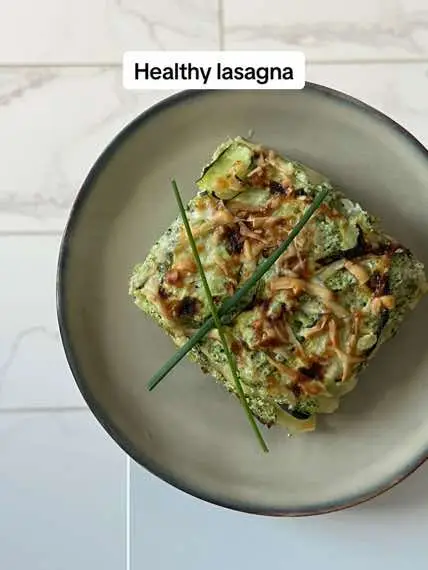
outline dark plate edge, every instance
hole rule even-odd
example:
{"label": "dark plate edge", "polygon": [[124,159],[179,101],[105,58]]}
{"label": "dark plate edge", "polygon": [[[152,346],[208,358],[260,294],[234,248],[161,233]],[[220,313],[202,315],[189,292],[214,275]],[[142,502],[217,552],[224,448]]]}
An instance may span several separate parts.
{"label": "dark plate edge", "polygon": [[[325,504],[316,505],[309,509],[282,509],[268,510],[250,505],[225,501],[203,493],[168,475],[146,457],[142,456],[127,438],[109,418],[107,413],[100,407],[79,370],[77,359],[73,351],[71,339],[68,332],[66,313],[66,271],[69,247],[81,208],[90,192],[91,186],[121,143],[146,121],[154,117],[165,109],[192,98],[207,95],[216,90],[185,90],[168,97],[148,108],[134,119],[119,132],[99,156],[85,179],[72,206],[61,241],[59,252],[56,281],[56,298],[57,316],[61,340],[69,366],[78,387],[89,408],[102,426],[115,441],[134,461],[165,482],[190,495],[211,504],[241,512],[266,516],[289,517],[311,516],[325,514],[353,507],[380,495],[392,488],[409,476],[428,459],[428,447],[401,471],[366,493]],[[367,104],[343,92],[307,81],[304,89],[309,89],[353,107],[357,107],[362,111],[383,122],[406,137],[409,143],[422,153],[424,158],[428,160],[428,150],[407,130],[388,116]]]}

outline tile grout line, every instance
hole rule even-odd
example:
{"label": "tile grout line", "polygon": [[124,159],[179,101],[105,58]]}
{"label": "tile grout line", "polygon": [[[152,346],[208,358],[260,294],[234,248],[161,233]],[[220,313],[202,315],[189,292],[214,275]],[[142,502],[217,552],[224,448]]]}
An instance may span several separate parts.
{"label": "tile grout line", "polygon": [[126,499],[125,526],[126,530],[125,539],[125,546],[126,550],[125,554],[126,570],[130,570],[131,566],[131,543],[130,532],[131,534],[130,523],[131,517],[130,512],[131,506],[130,471],[130,457],[126,454]]}
{"label": "tile grout line", "polygon": [[118,68],[122,66],[122,62],[107,61],[89,62],[70,61],[68,62],[44,61],[46,62],[8,62],[0,62],[0,70],[14,68],[18,69],[23,68],[23,69],[32,68],[36,69],[53,68],[65,68],[63,69],[72,68],[90,69],[93,68]]}
{"label": "tile grout line", "polygon": [[224,0],[218,0],[218,34],[219,50],[224,52],[225,46],[224,22]]}
{"label": "tile grout line", "polygon": [[325,65],[329,66],[340,65],[394,65],[417,64],[428,64],[428,57],[422,58],[415,58],[409,57],[407,58],[370,58],[372,59],[357,58],[346,60],[334,59],[316,60],[312,60],[308,58],[306,60],[307,65],[311,65],[320,66]]}
{"label": "tile grout line", "polygon": [[60,237],[64,234],[64,230],[0,230],[0,238],[15,237],[35,237],[39,236],[44,237],[51,236]]}
{"label": "tile grout line", "polygon": [[90,411],[88,407],[83,405],[81,406],[63,406],[59,407],[45,406],[35,406],[25,407],[27,406],[4,408],[0,408],[0,416],[4,415],[25,413],[36,414],[44,414],[49,413],[58,414],[76,412],[84,412],[86,413]]}
{"label": "tile grout line", "polygon": [[[38,63],[30,62],[26,63],[20,62],[0,63],[0,70],[17,69],[44,69],[48,68],[61,69],[97,69],[101,68],[108,69],[119,69],[123,66],[121,62],[104,61],[104,62],[49,62],[47,61]],[[324,65],[394,65],[415,64],[428,64],[428,57],[420,58],[415,58],[409,57],[407,58],[370,58],[372,59],[358,58],[345,60],[337,59],[312,60],[307,57],[307,65],[321,66]],[[218,20],[219,50],[225,50],[224,18],[223,7],[223,0],[218,0]],[[236,50],[226,50],[229,51],[238,51]]]}

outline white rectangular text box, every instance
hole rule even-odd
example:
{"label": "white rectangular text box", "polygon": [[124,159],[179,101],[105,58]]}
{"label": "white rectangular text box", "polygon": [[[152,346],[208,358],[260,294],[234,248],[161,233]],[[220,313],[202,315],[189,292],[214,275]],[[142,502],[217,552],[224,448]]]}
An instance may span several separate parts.
{"label": "white rectangular text box", "polygon": [[301,89],[305,86],[305,57],[302,52],[292,51],[176,51],[129,51],[123,55],[123,84],[126,89],[137,90],[162,89]]}

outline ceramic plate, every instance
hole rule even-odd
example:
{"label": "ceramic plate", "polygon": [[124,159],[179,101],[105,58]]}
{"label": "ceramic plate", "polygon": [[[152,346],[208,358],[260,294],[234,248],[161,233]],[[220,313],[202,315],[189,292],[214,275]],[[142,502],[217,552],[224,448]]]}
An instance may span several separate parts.
{"label": "ceramic plate", "polygon": [[271,453],[261,453],[237,400],[190,362],[183,362],[150,394],[145,384],[175,349],[161,329],[136,308],[128,294],[128,278],[135,263],[143,260],[149,249],[178,213],[169,180],[175,177],[187,199],[195,192],[194,182],[212,152],[227,136],[255,134],[253,138],[323,173],[345,189],[349,196],[383,219],[384,226],[424,261],[428,262],[428,153],[409,133],[382,114],[343,94],[310,83],[301,91],[213,91],[184,92],[163,101],[138,117],[115,138],[92,168],[76,200],[63,238],[58,271],[58,316],[65,351],[78,386],[94,414],[119,445],[141,465],[178,488],[210,502],[246,512],[283,515],[315,514],[343,508],[373,497],[405,477],[426,458],[428,447],[428,351],[426,347],[427,302],[423,301],[393,340],[385,344],[359,381],[358,388],[344,399],[339,412],[321,419],[317,432],[289,438],[280,426],[264,431]]}

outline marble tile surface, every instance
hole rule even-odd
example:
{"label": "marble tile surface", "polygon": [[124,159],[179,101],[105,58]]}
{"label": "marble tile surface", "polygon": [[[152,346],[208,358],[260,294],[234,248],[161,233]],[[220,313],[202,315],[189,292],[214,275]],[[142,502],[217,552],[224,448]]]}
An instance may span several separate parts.
{"label": "marble tile surface", "polygon": [[0,70],[0,146],[2,150],[4,168],[0,169],[0,228],[3,232],[8,230],[41,231],[52,230],[62,231],[68,212],[85,177],[99,155],[123,126],[148,107],[168,94],[164,92],[129,92],[122,88],[120,68],[46,68],[6,69]]}
{"label": "marble tile surface", "polygon": [[85,408],[86,405],[77,388],[67,364],[59,336],[56,314],[55,293],[56,265],[60,240],[59,236],[0,236],[0,266],[2,270],[2,285],[0,299],[0,312],[2,316],[0,330],[0,411],[29,408]]}
{"label": "marble tile surface", "polygon": [[[0,169],[0,231],[62,231],[72,203],[85,177],[95,160],[119,130],[145,109],[171,92],[130,92],[123,89],[121,83],[121,69],[97,67],[93,68],[52,68],[0,69],[0,145],[2,149],[4,168]],[[308,65],[308,79],[346,91],[379,108],[406,126],[425,143],[428,139],[428,64],[376,64]]]}
{"label": "marble tile surface", "polygon": [[[89,413],[69,371],[59,337],[55,304],[55,276],[60,236],[79,187],[99,154],[128,121],[170,93],[124,91],[120,65],[125,49],[303,49],[309,61],[307,79],[350,93],[392,116],[428,146],[428,6],[424,0],[362,0],[358,2],[269,0],[258,4],[239,0],[160,0],[152,4],[141,0],[16,0],[5,3],[0,20],[0,146],[3,152],[0,173],[0,262],[2,269],[0,345],[0,484],[0,568],[46,570],[101,568],[108,570],[125,568],[125,456]],[[131,474],[131,568],[204,570],[235,566],[255,570],[279,560],[296,565],[355,570],[364,566],[401,570],[405,558],[415,570],[425,568],[424,530],[428,516],[426,493],[428,466],[421,469],[394,490],[368,504],[346,512],[314,519],[282,520],[251,517],[210,506],[178,492],[133,464]]]}
{"label": "marble tile surface", "polygon": [[143,2],[139,0],[49,0],[14,0],[2,9],[2,16],[0,20],[0,63],[13,64],[84,63],[121,63],[123,50],[178,49],[216,49],[218,44],[218,1],[202,0],[158,0],[154,2]]}
{"label": "marble tile surface", "polygon": [[309,63],[307,67],[307,81],[311,81],[337,89],[365,102],[381,111],[398,122],[407,129],[426,146],[428,146],[428,63],[418,64],[369,64],[318,65]]}
{"label": "marble tile surface", "polygon": [[339,0],[326,0],[322,3],[311,0],[301,0],[297,2],[290,0],[270,0],[252,3],[250,7],[245,0],[224,0],[224,43],[226,49],[269,49],[294,49],[303,50],[310,61],[373,59],[426,59],[428,55],[428,6],[424,0],[361,0],[357,2],[343,2]]}
{"label": "marble tile surface", "polygon": [[422,468],[394,489],[368,503],[352,509],[328,515],[293,519],[264,517],[239,513],[213,506],[193,498],[156,479],[140,467],[132,464],[131,477],[131,520],[132,568],[141,568],[150,560],[152,570],[172,568],[191,570],[215,570],[219,568],[240,568],[255,570],[276,565],[297,568],[316,568],[332,570],[355,570],[381,568],[392,570],[403,570],[409,563],[414,570],[426,570],[426,521],[428,517],[428,501],[426,491],[428,483],[428,466]]}
{"label": "marble tile surface", "polygon": [[75,412],[0,414],[0,501],[1,505],[0,526],[0,568],[13,570],[67,570],[86,569],[125,570],[125,458],[88,411]]}

